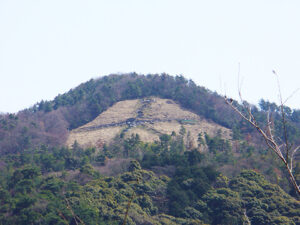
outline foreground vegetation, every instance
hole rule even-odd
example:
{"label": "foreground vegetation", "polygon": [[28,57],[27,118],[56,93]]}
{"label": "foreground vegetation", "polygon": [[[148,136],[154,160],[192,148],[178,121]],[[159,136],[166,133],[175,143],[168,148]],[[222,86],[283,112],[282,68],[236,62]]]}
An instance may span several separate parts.
{"label": "foreground vegetation", "polygon": [[[180,138],[162,136],[161,141],[151,144],[142,143],[137,136],[130,137],[117,146],[130,149],[127,160],[118,158],[122,152],[116,151],[116,145],[106,146],[104,150],[99,152],[92,148],[83,149],[75,144],[72,149],[64,148],[47,148],[43,146],[38,149],[25,151],[21,154],[12,154],[5,157],[1,164],[0,191],[0,224],[121,224],[125,216],[128,202],[133,198],[129,211],[127,224],[247,224],[247,220],[254,224],[300,224],[300,203],[287,194],[277,185],[269,183],[260,173],[250,170],[245,170],[235,177],[228,178],[216,170],[216,166],[209,163],[208,154],[202,154],[195,150],[185,151]],[[103,169],[112,161],[119,161],[114,166],[115,175],[111,176],[106,175]]]}
{"label": "foreground vegetation", "polygon": [[[279,163],[267,149],[253,128],[232,113],[221,97],[185,79],[181,76],[172,77],[165,74],[141,76],[134,73],[121,76],[113,75],[89,81],[50,101],[43,101],[28,109],[15,114],[4,114],[0,116],[0,224],[122,224],[129,207],[126,224],[300,224],[300,208],[299,197],[293,192],[282,168]],[[191,147],[184,142],[188,135],[183,125],[179,133],[162,134],[159,141],[152,143],[143,143],[137,134],[125,139],[122,134],[115,137],[114,141],[100,149],[92,148],[83,148],[75,142],[72,148],[64,147],[69,131],[92,120],[114,103],[121,100],[148,97],[155,96],[172,99],[183,107],[232,130],[232,140],[225,140],[217,133],[211,136],[205,133],[199,133],[197,146]],[[259,122],[265,122],[266,111],[270,111],[273,119],[275,134],[280,137],[283,125],[278,114],[279,108],[274,104],[261,100],[260,108],[253,106],[252,113]],[[299,145],[300,111],[285,108],[289,142]],[[294,167],[296,180],[300,182],[300,163]],[[233,101],[234,105],[242,110],[238,104]]]}

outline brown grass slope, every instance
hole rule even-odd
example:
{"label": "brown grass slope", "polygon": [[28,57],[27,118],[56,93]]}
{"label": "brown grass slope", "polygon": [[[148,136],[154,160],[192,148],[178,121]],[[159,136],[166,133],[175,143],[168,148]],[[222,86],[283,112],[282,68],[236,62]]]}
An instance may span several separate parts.
{"label": "brown grass slope", "polygon": [[226,139],[230,139],[231,131],[228,129],[205,119],[193,113],[182,108],[172,100],[153,97],[152,98],[131,100],[122,101],[118,102],[97,117],[92,121],[78,128],[71,131],[66,143],[69,147],[76,141],[81,145],[85,147],[93,146],[96,147],[100,147],[104,144],[109,144],[116,135],[120,135],[123,131],[126,138],[133,134],[138,134],[143,142],[152,142],[159,139],[160,134],[167,134],[171,135],[172,132],[179,133],[183,126],[186,130],[187,137],[189,142],[196,147],[197,143],[198,134],[206,132],[213,137],[217,132],[221,132],[222,137]]}

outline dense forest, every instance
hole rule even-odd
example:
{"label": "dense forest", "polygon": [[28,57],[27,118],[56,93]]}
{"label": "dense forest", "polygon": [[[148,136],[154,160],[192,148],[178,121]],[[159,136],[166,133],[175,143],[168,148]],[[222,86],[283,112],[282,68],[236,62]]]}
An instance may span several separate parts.
{"label": "dense forest", "polygon": [[[252,127],[239,118],[225,102],[223,97],[204,88],[181,76],[170,76],[166,74],[142,75],[133,73],[121,75],[110,75],[88,81],[50,101],[42,101],[27,109],[14,114],[0,114],[0,224],[122,224],[127,217],[126,224],[300,224],[300,209],[299,196],[294,192],[280,163],[268,149]],[[115,137],[114,141],[101,149],[81,147],[75,142],[71,148],[64,146],[69,131],[91,121],[101,113],[118,101],[130,99],[144,98],[154,96],[173,100],[183,107],[207,119],[232,130],[232,140],[224,140],[217,132],[213,137],[205,133],[199,134],[198,148],[190,149],[183,141],[187,134],[183,128],[181,133],[164,134],[160,136],[160,140],[153,143],[143,143],[137,134],[125,139],[122,135]],[[251,106],[252,112],[258,121],[265,124],[267,111],[271,111],[276,135],[281,138],[283,125],[280,119],[280,108],[276,104],[261,100],[258,106]],[[295,110],[285,107],[289,142],[300,145],[300,110]],[[295,166],[296,179],[300,182],[300,163]],[[235,100],[233,105],[244,110]],[[202,145],[206,152],[198,152]]]}
{"label": "dense forest", "polygon": [[[63,147],[59,148],[49,148],[42,146],[38,149],[24,151],[20,154],[6,155],[3,159],[1,167],[2,172],[0,178],[1,185],[0,194],[0,220],[1,224],[121,224],[124,219],[128,203],[132,199],[127,224],[247,224],[247,220],[254,224],[300,224],[300,203],[281,189],[278,185],[269,183],[260,173],[253,170],[243,170],[236,176],[229,178],[220,173],[207,155],[196,150],[185,151],[180,134],[169,138],[162,136],[161,141],[151,144],[141,142],[137,134],[129,139],[119,140],[117,144],[105,147],[104,151],[98,152],[93,148],[83,149],[75,144],[71,149]],[[126,148],[130,148],[128,157],[122,157]],[[145,157],[139,157],[142,151]]]}

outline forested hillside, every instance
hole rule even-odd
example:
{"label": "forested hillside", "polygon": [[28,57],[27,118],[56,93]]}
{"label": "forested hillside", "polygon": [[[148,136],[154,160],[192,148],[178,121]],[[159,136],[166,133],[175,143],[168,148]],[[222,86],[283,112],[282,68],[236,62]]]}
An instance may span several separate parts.
{"label": "forested hillside", "polygon": [[[62,144],[65,142],[68,131],[78,127],[89,122],[95,118],[102,112],[115,103],[122,100],[133,99],[155,96],[162,98],[171,99],[178,103],[183,107],[195,113],[213,121],[234,131],[234,138],[240,138],[254,131],[250,126],[242,121],[237,115],[233,114],[231,109],[225,103],[223,97],[204,88],[196,85],[192,80],[187,80],[182,76],[172,76],[165,74],[157,75],[138,75],[134,73],[121,75],[111,75],[91,80],[82,84],[66,93],[58,96],[52,101],[42,101],[27,109],[20,112],[15,115],[9,114],[0,115],[0,140],[1,152],[11,152],[17,149],[23,149],[27,141],[34,145],[41,143],[52,145]],[[270,109],[274,116],[276,123],[275,129],[280,132],[282,125],[278,119],[279,107],[275,104],[261,100],[260,104],[260,108],[253,106],[252,112],[261,121],[265,121],[265,112]],[[299,143],[300,114],[300,110],[295,110],[285,107],[289,124],[290,138]]]}
{"label": "forested hillside", "polygon": [[[24,152],[17,155],[6,155],[1,164],[0,187],[0,224],[122,224],[126,214],[128,203],[132,201],[129,210],[127,224],[247,224],[249,220],[253,225],[270,224],[300,224],[300,203],[286,193],[277,185],[269,182],[260,174],[252,170],[243,170],[236,177],[228,178],[218,172],[215,164],[207,163],[208,157],[196,150],[183,152],[181,141],[176,139],[170,140],[171,148],[169,152],[165,140],[151,145],[140,142],[137,136],[129,140],[125,140],[122,144],[125,148],[130,145],[130,157],[108,159],[105,155],[119,154],[116,149],[105,149],[103,153],[98,153],[93,149],[85,149],[75,146],[71,149],[65,148],[42,148]],[[138,162],[134,160],[140,151],[145,152],[145,157]]]}
{"label": "forested hillside", "polygon": [[[42,101],[27,109],[15,114],[0,114],[0,224],[122,224],[126,214],[126,210],[129,209],[127,224],[251,224],[300,224],[300,213],[299,196],[294,192],[280,163],[251,126],[245,122],[225,103],[224,98],[180,76],[173,77],[166,74],[156,75],[139,75],[132,73],[121,75],[111,75],[88,81],[50,101]],[[172,100],[183,108],[214,123],[231,130],[231,138],[225,138],[218,133],[199,133],[196,146],[190,147],[185,141],[189,135],[184,126],[179,131],[168,134],[160,134],[158,140],[151,143],[143,142],[138,134],[130,136],[116,135],[111,143],[98,147],[84,147],[75,142],[70,146],[65,146],[70,131],[90,122],[115,103],[125,100],[156,97]],[[283,139],[283,124],[279,114],[280,109],[276,104],[261,100],[258,106],[251,106],[251,110],[258,122],[265,123],[267,111],[270,111],[276,136]],[[288,140],[296,146],[300,144],[300,110],[295,110],[285,107]],[[300,183],[300,161],[294,167],[296,178]],[[233,101],[234,106],[244,110],[237,102]]]}

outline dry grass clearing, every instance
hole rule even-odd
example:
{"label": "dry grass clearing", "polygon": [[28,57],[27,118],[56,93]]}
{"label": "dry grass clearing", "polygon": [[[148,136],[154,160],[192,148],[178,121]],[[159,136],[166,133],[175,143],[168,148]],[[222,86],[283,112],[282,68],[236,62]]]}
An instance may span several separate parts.
{"label": "dry grass clearing", "polygon": [[133,117],[136,117],[136,113],[139,101],[140,100],[127,100],[125,101],[117,102],[111,107],[102,113],[92,121],[82,126],[81,128],[84,127],[96,126],[105,124],[118,123],[126,120]]}
{"label": "dry grass clearing", "polygon": [[197,119],[200,117],[199,116],[184,109],[183,109],[177,104],[173,101],[168,99],[152,98],[153,101],[152,101],[150,106],[146,109],[144,113],[146,118],[168,119],[185,119],[183,118],[192,119]]}
{"label": "dry grass clearing", "polygon": [[[121,101],[117,103],[101,114],[94,120],[83,126],[71,131],[66,144],[71,147],[75,140],[81,145],[86,146],[91,146],[100,147],[105,143],[112,141],[115,136],[120,134],[123,129],[127,128],[127,130],[124,137],[129,137],[133,134],[138,134],[143,142],[152,142],[159,139],[160,134],[170,134],[174,131],[178,134],[182,126],[186,129],[186,140],[189,140],[195,146],[197,146],[197,142],[198,134],[206,132],[211,136],[213,136],[218,132],[220,132],[223,138],[230,139],[231,131],[228,129],[214,123],[210,122],[187,110],[183,109],[173,101],[168,99],[153,98],[147,99],[141,99]],[[147,123],[139,124],[132,123],[129,128],[128,125],[116,126],[111,126],[103,128],[99,128],[89,131],[85,130],[81,130],[82,128],[95,127],[101,125],[119,123],[124,122],[130,118],[134,118],[138,121],[141,120],[148,121]],[[192,121],[192,123],[182,123],[182,121]],[[142,113],[142,117],[138,117],[138,113]]]}
{"label": "dry grass clearing", "polygon": [[103,144],[107,143],[111,140],[118,134],[120,134],[122,129],[124,129],[124,127],[111,127],[109,128],[104,128],[96,130],[91,131],[79,132],[71,132],[67,141],[66,145],[70,147],[72,146],[75,141],[77,141],[81,146],[88,147],[93,147],[91,146],[97,147],[101,147],[104,145]]}
{"label": "dry grass clearing", "polygon": [[131,129],[126,133],[125,138],[129,138],[132,134],[138,134],[143,142],[153,142],[157,140],[159,140],[159,135],[158,135],[152,131],[143,126],[144,127],[136,127]]}

